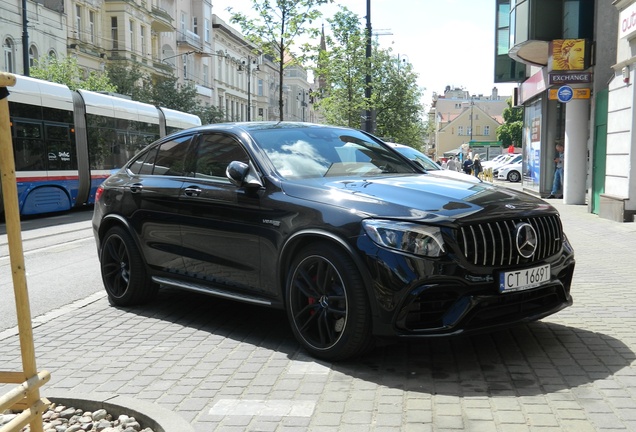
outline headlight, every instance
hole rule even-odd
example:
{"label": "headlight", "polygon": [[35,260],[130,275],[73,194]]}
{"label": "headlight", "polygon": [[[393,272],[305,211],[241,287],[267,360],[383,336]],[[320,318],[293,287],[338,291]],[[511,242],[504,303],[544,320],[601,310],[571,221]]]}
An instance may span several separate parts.
{"label": "headlight", "polygon": [[384,220],[364,220],[362,224],[365,231],[372,240],[379,245],[388,248],[412,254],[430,257],[438,257],[444,253],[444,245],[440,229],[435,227],[418,225],[413,223]]}

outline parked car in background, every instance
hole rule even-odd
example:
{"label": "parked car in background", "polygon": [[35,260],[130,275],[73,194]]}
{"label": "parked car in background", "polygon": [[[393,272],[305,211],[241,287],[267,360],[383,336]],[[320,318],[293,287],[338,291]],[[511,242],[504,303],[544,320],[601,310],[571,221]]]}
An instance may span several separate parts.
{"label": "parked car in background", "polygon": [[483,168],[485,169],[490,168],[502,162],[509,156],[506,152],[505,154],[501,154],[497,156],[490,160],[485,160],[481,162]]}
{"label": "parked car in background", "polygon": [[295,339],[312,355],[332,362],[368,353],[379,338],[419,338],[465,334],[493,330],[541,319],[573,304],[570,292],[575,262],[573,249],[565,236],[558,211],[548,203],[523,191],[437,176],[370,134],[347,128],[289,122],[213,124],[178,132],[147,146],[98,187],[92,222],[104,286],[111,304],[122,307],[151,301],[161,286],[189,290],[256,305],[285,309]]}
{"label": "parked car in background", "polygon": [[498,173],[501,168],[510,164],[514,164],[520,162],[522,162],[523,156],[522,154],[514,154],[504,160],[498,164],[492,167],[493,172],[493,176],[494,178],[498,178]]}
{"label": "parked car in background", "polygon": [[522,162],[516,162],[518,163],[507,164],[499,168],[498,173],[498,177],[497,175],[498,180],[506,180],[512,182],[517,182],[521,181],[522,177]]}

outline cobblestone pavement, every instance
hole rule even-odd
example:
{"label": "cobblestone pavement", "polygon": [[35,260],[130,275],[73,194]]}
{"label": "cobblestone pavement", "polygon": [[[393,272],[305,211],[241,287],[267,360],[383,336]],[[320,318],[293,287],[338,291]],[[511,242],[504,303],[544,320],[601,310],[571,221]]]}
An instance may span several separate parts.
{"label": "cobblestone pavement", "polygon": [[[317,362],[305,354],[293,338],[284,313],[177,291],[162,291],[157,301],[141,308],[114,308],[101,293],[40,321],[35,330],[38,368],[50,370],[53,379],[41,391],[45,397],[47,389],[88,394],[112,393],[160,405],[181,415],[199,432],[222,431],[501,431],[505,432],[528,431],[636,431],[636,224],[619,224],[588,213],[585,206],[566,206],[552,199],[561,212],[565,230],[575,248],[577,263],[573,286],[574,305],[540,322],[492,334],[474,337],[398,343],[378,348],[364,359],[335,364]],[[0,370],[19,369],[19,341],[14,331],[0,333]],[[9,388],[0,384],[0,395]]]}

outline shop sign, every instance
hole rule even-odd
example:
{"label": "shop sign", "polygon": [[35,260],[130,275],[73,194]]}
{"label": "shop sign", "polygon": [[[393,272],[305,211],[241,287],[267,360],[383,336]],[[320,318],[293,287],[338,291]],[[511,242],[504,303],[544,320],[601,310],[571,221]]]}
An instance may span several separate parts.
{"label": "shop sign", "polygon": [[619,13],[619,27],[618,32],[619,38],[628,38],[636,33],[636,3],[634,3]]}
{"label": "shop sign", "polygon": [[567,86],[563,86],[558,89],[557,90],[557,98],[560,102],[565,103],[569,102],[572,98],[573,96],[573,91],[571,87]]}
{"label": "shop sign", "polygon": [[592,75],[590,72],[579,73],[571,72],[557,73],[551,72],[553,73],[549,73],[549,84],[567,84],[586,83],[590,83]]}
{"label": "shop sign", "polygon": [[[577,88],[573,89],[568,86],[563,86],[559,88],[553,88],[549,90],[549,100],[558,100],[564,103],[569,101],[572,99],[589,99],[591,96],[591,89],[587,88]],[[571,93],[570,97],[567,96],[568,90],[562,88],[567,87]],[[561,95],[558,93],[561,92]]]}

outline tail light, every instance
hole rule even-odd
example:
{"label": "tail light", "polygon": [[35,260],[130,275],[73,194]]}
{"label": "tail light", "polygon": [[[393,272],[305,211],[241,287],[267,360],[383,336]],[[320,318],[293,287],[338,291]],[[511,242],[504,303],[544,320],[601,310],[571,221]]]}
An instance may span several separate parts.
{"label": "tail light", "polygon": [[96,189],[95,198],[95,203],[97,203],[102,195],[104,191],[104,189],[103,185],[101,185]]}

